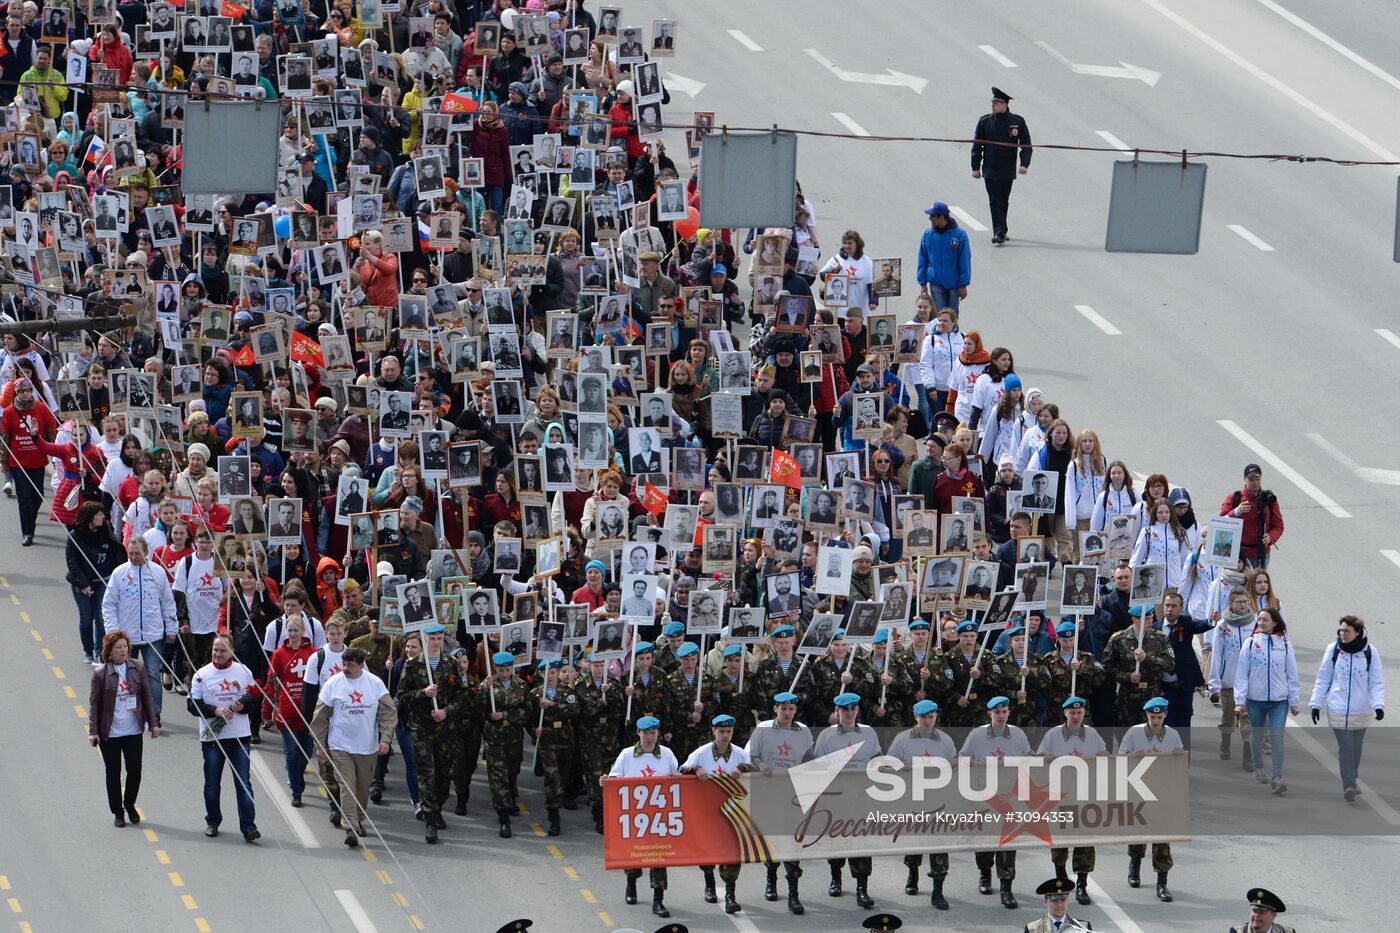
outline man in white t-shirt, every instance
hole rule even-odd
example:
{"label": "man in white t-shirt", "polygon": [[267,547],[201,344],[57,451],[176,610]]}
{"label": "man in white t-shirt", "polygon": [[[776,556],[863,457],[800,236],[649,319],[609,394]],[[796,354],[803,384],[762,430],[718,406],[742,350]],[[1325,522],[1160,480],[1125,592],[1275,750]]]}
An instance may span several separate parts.
{"label": "man in white t-shirt", "polygon": [[[1140,757],[1146,755],[1186,755],[1183,741],[1176,729],[1165,724],[1169,704],[1167,700],[1156,695],[1142,706],[1147,722],[1130,727],[1122,736],[1118,750],[1119,756]],[[1174,864],[1169,843],[1152,843],[1152,869],[1157,873],[1156,896],[1160,901],[1169,902],[1174,899],[1167,885],[1168,875]],[[1128,846],[1129,862],[1128,882],[1130,887],[1140,887],[1140,864],[1147,853],[1145,844],[1137,843]]]}
{"label": "man in white t-shirt", "polygon": [[[676,773],[678,765],[675,755],[670,749],[659,744],[659,718],[648,715],[637,719],[638,743],[620,752],[607,776],[599,778],[604,783],[608,778],[663,777]],[[663,900],[667,882],[667,871],[665,867],[649,869],[649,879],[653,894],[652,910],[656,916],[666,918],[670,916]],[[626,869],[625,903],[636,904],[636,881],[641,875],[641,868]]]}
{"label": "man in white t-shirt", "polygon": [[397,715],[396,708],[382,679],[364,669],[368,653],[359,648],[348,648],[340,655],[342,670],[326,679],[321,687],[311,724],[319,759],[324,767],[328,763],[345,783],[341,784],[339,801],[346,828],[345,846],[354,848],[365,833],[363,823],[370,788],[378,756],[388,753]]}
{"label": "man in white t-shirt", "polygon": [[[710,780],[717,776],[733,775],[754,770],[749,754],[746,750],[732,744],[736,718],[726,713],[712,717],[711,724],[713,741],[694,750],[680,769],[681,773],[697,775],[701,780]],[[721,877],[725,885],[725,912],[733,915],[741,910],[736,898],[735,890],[741,866],[737,863],[719,865]],[[713,866],[701,866],[704,879],[704,898],[707,903],[716,902]]]}
{"label": "man in white t-shirt", "polygon": [[216,574],[213,557],[213,534],[204,525],[196,535],[194,553],[180,560],[176,565],[173,591],[183,595],[183,608],[177,600],[177,616],[179,623],[179,636],[189,660],[190,670],[196,670],[209,662],[212,643],[217,627],[219,609],[224,599],[227,583]]}
{"label": "man in white t-shirt", "polygon": [[320,621],[304,612],[308,607],[297,592],[283,593],[282,604],[285,613],[268,625],[264,633],[263,648],[269,655],[283,644],[286,636],[286,619],[298,615],[302,616],[306,638],[314,648],[320,648],[326,645],[327,637],[325,629]]}
{"label": "man in white t-shirt", "polygon": [[[318,700],[321,685],[343,670],[343,653],[347,650],[345,641],[347,626],[343,620],[335,619],[325,625],[325,643],[308,659],[303,684],[301,706],[302,715],[308,724],[312,721]],[[318,770],[326,789],[331,808],[331,823],[338,828],[342,826],[342,813],[338,803],[341,791],[335,770],[328,761],[321,760]]]}
{"label": "man in white t-shirt", "polygon": [[[1048,730],[1044,735],[1036,754],[1049,759],[1069,755],[1087,759],[1107,755],[1107,744],[1092,726],[1085,725],[1087,700],[1077,696],[1070,696],[1061,704],[1066,723]],[[1091,846],[1076,846],[1073,850],[1073,869],[1076,875],[1075,890],[1077,902],[1083,906],[1092,903],[1087,888],[1088,876],[1096,866],[1096,849]],[[1057,879],[1066,880],[1065,865],[1071,851],[1066,847],[1053,847],[1051,851],[1052,862],[1055,867]]]}
{"label": "man in white t-shirt", "polygon": [[261,837],[255,822],[255,813],[249,770],[248,743],[251,733],[244,697],[260,693],[251,671],[234,658],[232,644],[227,635],[215,636],[211,649],[212,661],[197,671],[191,684],[188,705],[191,712],[202,720],[200,737],[203,760],[206,837],[216,837],[222,818],[220,806],[221,780],[225,760],[233,771],[240,829],[247,843],[252,843]]}

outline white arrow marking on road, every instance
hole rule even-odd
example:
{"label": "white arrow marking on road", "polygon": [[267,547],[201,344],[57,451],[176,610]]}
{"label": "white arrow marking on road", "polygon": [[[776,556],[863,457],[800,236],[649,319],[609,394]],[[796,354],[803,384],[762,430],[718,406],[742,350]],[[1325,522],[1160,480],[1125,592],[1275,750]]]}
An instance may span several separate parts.
{"label": "white arrow marking on road", "polygon": [[360,903],[353,891],[346,889],[337,889],[333,892],[358,933],[378,933],[378,929]]}
{"label": "white arrow marking on road", "polygon": [[671,90],[683,93],[693,98],[708,85],[700,81],[682,76],[673,72],[667,72],[662,77],[662,84]]}
{"label": "white arrow marking on road", "polygon": [[957,206],[951,206],[950,211],[958,220],[963,226],[976,232],[985,232],[989,229],[984,225],[971,214]]}
{"label": "white arrow marking on road", "polygon": [[1118,66],[1078,64],[1074,62],[1045,42],[1036,40],[1035,44],[1060,63],[1071,69],[1074,73],[1105,77],[1139,80],[1152,87],[1161,79],[1161,73],[1145,68],[1120,61]]}
{"label": "white arrow marking on road", "polygon": [[1232,420],[1217,420],[1218,424],[1312,499],[1336,518],[1344,519],[1353,517],[1350,512],[1339,505],[1319,488],[1304,477]]}
{"label": "white arrow marking on road", "polygon": [[1400,349],[1400,337],[1388,329],[1376,329],[1375,333],[1394,346]]}
{"label": "white arrow marking on road", "polygon": [[928,83],[927,79],[889,69],[887,74],[872,74],[847,71],[839,68],[817,50],[809,48],[803,51],[841,80],[847,82],[908,87],[918,94],[922,94]]}
{"label": "white arrow marking on road", "polygon": [[752,52],[762,52],[763,48],[741,31],[737,29],[729,29],[728,32],[733,38]]}
{"label": "white arrow marking on road", "polygon": [[1122,332],[1091,307],[1086,305],[1074,305],[1075,309],[1082,315],[1109,336],[1120,336]]}
{"label": "white arrow marking on road", "polygon": [[832,116],[855,135],[863,137],[869,137],[870,133],[863,128],[852,118],[844,112],[833,112]]}
{"label": "white arrow marking on road", "polygon": [[992,46],[990,45],[979,45],[979,49],[1003,66],[1007,68],[1017,68],[1016,63],[1012,61]]}
{"label": "white arrow marking on road", "polygon": [[1317,433],[1307,433],[1307,437],[1344,467],[1357,475],[1363,481],[1374,484],[1400,486],[1400,470],[1396,470],[1362,467],[1341,450]]}
{"label": "white arrow marking on road", "polygon": [[1129,152],[1133,150],[1114,134],[1105,130],[1099,130],[1095,133],[1111,146],[1123,152]]}
{"label": "white arrow marking on road", "polygon": [[1235,233],[1261,251],[1274,251],[1274,248],[1244,227],[1238,224],[1228,224],[1228,229]]}

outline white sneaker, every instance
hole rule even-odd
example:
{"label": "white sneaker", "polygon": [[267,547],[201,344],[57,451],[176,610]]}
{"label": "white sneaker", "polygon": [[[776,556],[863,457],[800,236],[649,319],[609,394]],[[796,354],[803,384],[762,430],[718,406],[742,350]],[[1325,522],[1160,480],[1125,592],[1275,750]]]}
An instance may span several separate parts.
{"label": "white sneaker", "polygon": [[7,497],[14,498],[14,492],[13,481],[7,480],[4,484],[3,489],[4,493]]}

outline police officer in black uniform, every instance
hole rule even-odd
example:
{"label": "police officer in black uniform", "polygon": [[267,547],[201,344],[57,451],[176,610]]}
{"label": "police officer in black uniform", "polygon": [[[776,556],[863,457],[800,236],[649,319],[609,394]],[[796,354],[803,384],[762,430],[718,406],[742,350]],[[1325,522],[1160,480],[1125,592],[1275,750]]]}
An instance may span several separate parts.
{"label": "police officer in black uniform", "polygon": [[971,165],[973,177],[983,179],[987,190],[993,229],[992,243],[1000,245],[1007,240],[1007,215],[1011,190],[1018,171],[1017,163],[1019,158],[1019,174],[1027,173],[1032,154],[1031,138],[1025,119],[1009,111],[1010,96],[1000,89],[992,87],[992,112],[982,116],[977,124],[971,151]]}

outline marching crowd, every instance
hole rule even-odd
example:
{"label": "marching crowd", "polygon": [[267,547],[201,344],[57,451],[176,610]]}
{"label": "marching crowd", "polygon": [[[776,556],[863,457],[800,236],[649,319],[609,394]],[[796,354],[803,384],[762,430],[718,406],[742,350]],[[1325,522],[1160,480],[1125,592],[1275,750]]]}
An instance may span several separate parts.
{"label": "marching crowd", "polygon": [[[373,807],[404,793],[432,844],[467,807],[482,762],[501,837],[511,836],[525,754],[543,783],[549,836],[586,800],[592,830],[603,832],[602,780],[649,768],[702,774],[776,770],[857,742],[856,768],[884,750],[895,757],[1106,752],[1163,754],[1184,752],[1199,693],[1219,707],[1220,758],[1239,732],[1243,770],[1285,794],[1283,721],[1306,707],[1335,730],[1344,798],[1356,800],[1365,728],[1385,714],[1382,660],[1361,619],[1344,615],[1307,699],[1268,556],[1285,531],[1281,506],[1254,463],[1216,509],[1156,472],[1139,487],[1126,459],[1108,460],[1084,413],[1021,381],[1012,350],[959,313],[972,281],[972,243],[944,203],[931,205],[913,284],[851,229],[823,247],[813,201],[796,188],[790,225],[743,231],[700,227],[700,147],[714,115],[697,114],[678,160],[663,146],[664,60],[674,53],[675,22],[632,23],[578,0],[416,0],[389,18],[373,3],[256,0],[247,6],[94,1],[85,8],[10,2],[0,70],[10,134],[0,195],[8,283],[0,371],[0,438],[23,546],[50,543],[41,515],[62,529],[82,653],[93,665],[89,738],[102,752],[114,823],[137,822],[143,734],[156,738],[173,713],[199,721],[208,837],[219,835],[221,774],[232,771],[241,835],[258,839],[248,747],[280,735],[293,807],[302,807],[309,762],[330,791],[330,819],[356,847]],[[277,190],[217,197],[180,193],[184,108],[205,95],[280,101]],[[1029,132],[997,90],[988,127],[1008,126],[1010,145],[977,147],[1003,244],[1011,180],[1030,163]],[[1070,893],[1086,904],[1094,849],[1054,850],[1055,880],[1042,887],[1053,917]],[[1015,851],[977,853],[979,890],[1014,908]],[[833,861],[828,894],[840,896],[846,867],[866,908],[870,858]],[[1157,897],[1169,902],[1170,847],[1152,845]],[[931,853],[932,906],[944,910],[948,854]],[[801,914],[799,863],[784,864],[789,910]],[[726,910],[737,911],[737,866],[719,866]],[[1210,518],[1234,519],[1238,540],[1221,548]],[[654,913],[667,917],[661,868],[650,873]],[[1145,846],[1130,847],[1128,881],[1138,887]],[[62,326],[66,320],[125,315],[109,327]],[[907,857],[907,893],[917,893],[921,857]],[[768,865],[765,899],[777,900],[778,865]],[[705,900],[719,900],[713,868],[704,869]],[[1009,592],[999,627],[984,625]]]}

